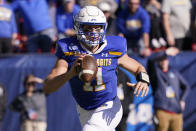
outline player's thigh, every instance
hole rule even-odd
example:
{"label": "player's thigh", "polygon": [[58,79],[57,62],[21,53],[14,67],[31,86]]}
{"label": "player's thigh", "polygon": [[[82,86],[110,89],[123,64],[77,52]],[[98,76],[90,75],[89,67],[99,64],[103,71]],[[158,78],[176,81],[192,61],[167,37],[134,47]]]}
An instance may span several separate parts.
{"label": "player's thigh", "polygon": [[90,120],[86,123],[84,125],[82,129],[82,131],[115,131],[115,129],[119,123],[121,119],[121,115],[118,115],[118,113],[115,117],[112,113],[106,113],[106,116],[103,116],[103,112],[102,114],[98,115],[100,114],[94,114]]}
{"label": "player's thigh", "polygon": [[[119,123],[122,117],[122,107],[120,102],[117,97],[115,100],[107,102],[100,107],[92,111],[90,111],[87,113],[82,114],[80,115],[81,123],[83,127],[83,131],[87,131],[91,130],[96,131],[96,130],[103,131],[113,131]],[[87,115],[88,114],[90,115]]]}
{"label": "player's thigh", "polygon": [[82,108],[81,108],[78,104],[77,109],[78,112],[81,125],[83,127],[85,124],[89,119],[93,113],[94,110],[86,110]]}

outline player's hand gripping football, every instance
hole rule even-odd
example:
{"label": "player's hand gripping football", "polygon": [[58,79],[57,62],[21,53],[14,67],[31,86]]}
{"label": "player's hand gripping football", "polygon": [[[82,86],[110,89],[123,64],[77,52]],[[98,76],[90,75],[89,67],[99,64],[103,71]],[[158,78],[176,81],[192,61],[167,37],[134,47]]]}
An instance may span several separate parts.
{"label": "player's hand gripping football", "polygon": [[142,93],[141,96],[142,97],[147,95],[149,90],[148,84],[145,82],[139,81],[139,82],[135,84],[128,82],[127,81],[127,86],[133,87],[134,89],[134,94],[136,94],[137,98],[139,96],[140,92]]}
{"label": "player's hand gripping football", "polygon": [[72,66],[71,71],[72,77],[76,75],[78,75],[79,79],[85,83],[90,83],[96,76],[98,68],[96,59],[93,56],[89,55],[87,55],[83,54],[79,56],[74,62]]}
{"label": "player's hand gripping football", "polygon": [[80,71],[81,62],[83,59],[85,55],[83,54],[81,54],[74,62],[70,70],[70,71],[72,75],[73,76],[78,75],[78,74]]}

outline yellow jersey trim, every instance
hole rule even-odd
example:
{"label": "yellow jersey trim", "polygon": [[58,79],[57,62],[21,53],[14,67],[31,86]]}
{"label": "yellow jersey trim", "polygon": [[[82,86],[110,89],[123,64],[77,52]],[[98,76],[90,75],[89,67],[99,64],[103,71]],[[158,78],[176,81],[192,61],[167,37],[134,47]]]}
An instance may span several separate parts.
{"label": "yellow jersey trim", "polygon": [[65,57],[66,56],[69,56],[74,55],[74,52],[64,52]]}
{"label": "yellow jersey trim", "polygon": [[122,52],[119,52],[109,51],[110,56],[111,55],[115,55],[119,56],[122,55]]}
{"label": "yellow jersey trim", "polygon": [[82,54],[79,52],[64,52],[64,55],[67,56],[73,56],[71,55],[76,56],[80,56]]}

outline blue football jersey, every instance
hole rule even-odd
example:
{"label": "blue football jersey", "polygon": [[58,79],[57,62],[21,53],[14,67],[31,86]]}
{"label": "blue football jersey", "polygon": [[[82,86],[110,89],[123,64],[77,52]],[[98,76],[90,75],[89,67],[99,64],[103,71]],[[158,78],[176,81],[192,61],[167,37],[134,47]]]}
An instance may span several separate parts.
{"label": "blue football jersey", "polygon": [[85,83],[81,81],[78,77],[78,76],[73,77],[70,81],[71,88],[73,97],[74,97],[78,104],[83,108],[87,110],[93,109],[98,107],[106,102],[115,98],[117,93],[117,80],[116,69],[118,65],[118,58],[122,56],[126,53],[127,50],[126,39],[122,37],[114,36],[106,36],[106,40],[105,41],[95,53],[92,53],[85,48],[85,47],[80,44],[76,37],[62,39],[58,41],[56,51],[56,56],[59,58],[66,60],[69,64],[68,70],[69,69],[70,69],[73,63],[76,59],[78,56],[78,54],[83,54],[83,53],[92,55],[97,60],[98,70],[96,77],[91,83]]}

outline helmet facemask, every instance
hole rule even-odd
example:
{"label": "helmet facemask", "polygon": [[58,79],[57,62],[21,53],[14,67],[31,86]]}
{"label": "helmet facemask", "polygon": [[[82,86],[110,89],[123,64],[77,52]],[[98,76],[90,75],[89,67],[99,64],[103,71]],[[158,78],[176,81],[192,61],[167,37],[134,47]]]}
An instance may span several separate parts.
{"label": "helmet facemask", "polygon": [[[106,25],[102,24],[95,24],[93,25],[92,23],[92,27],[95,26],[95,27],[99,26],[101,28],[99,29],[95,29],[95,31],[91,31],[91,25],[87,24],[80,24],[79,30],[77,35],[79,40],[85,44],[90,47],[95,46],[96,46],[101,43],[102,43],[105,38],[105,31]],[[86,30],[84,27],[84,26],[90,26],[88,30],[88,27],[87,28]]]}

